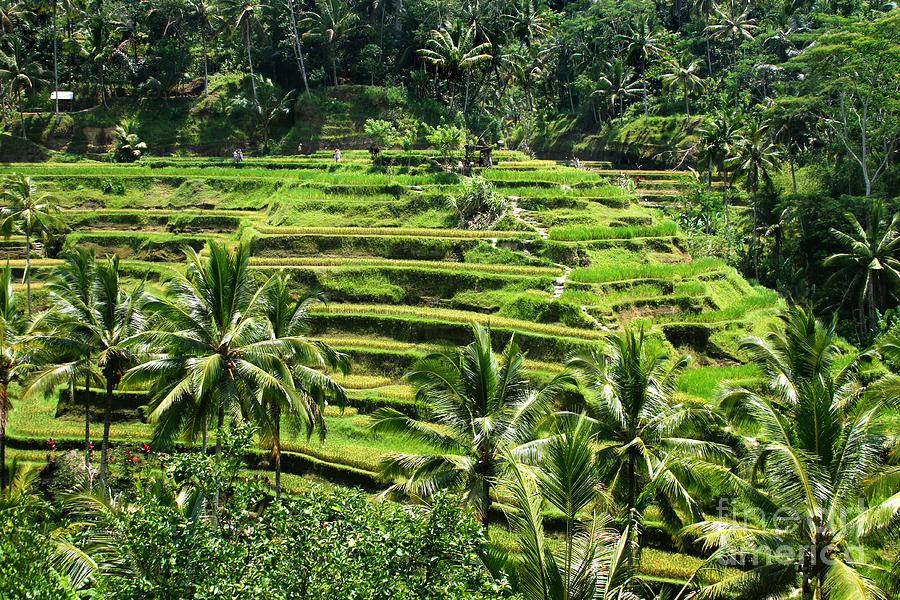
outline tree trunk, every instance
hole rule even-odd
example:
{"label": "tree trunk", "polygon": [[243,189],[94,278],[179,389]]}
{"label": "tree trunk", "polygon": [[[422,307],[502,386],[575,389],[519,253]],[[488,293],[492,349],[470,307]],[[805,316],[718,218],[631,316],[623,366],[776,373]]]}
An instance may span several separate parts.
{"label": "tree trunk", "polygon": [[792,158],[789,154],[789,163],[791,172],[793,192],[796,196],[797,192],[797,185],[795,171],[795,166]]}
{"label": "tree trunk", "polygon": [[204,21],[201,25],[201,38],[203,62],[204,82],[204,93],[205,97],[209,97],[208,82],[208,60],[207,43],[205,29],[205,14],[204,16]]}
{"label": "tree trunk", "polygon": [[687,88],[685,88],[684,91],[684,99],[685,111],[687,116],[690,117],[689,105],[688,98]]}
{"label": "tree trunk", "polygon": [[[53,37],[53,50],[54,72],[54,82],[55,90],[59,91],[58,72],[58,59],[57,26],[57,0],[53,0],[52,11],[52,17],[53,23],[52,27]],[[55,102],[55,122],[58,126],[60,122],[59,109],[59,100],[58,93]]]}
{"label": "tree trunk", "polygon": [[868,279],[867,286],[868,320],[867,333],[870,333],[874,331],[877,325],[876,308],[875,303],[873,275],[870,275]]}
{"label": "tree trunk", "polygon": [[22,138],[27,141],[27,137],[26,126],[24,119],[24,111],[23,102],[21,96],[21,91],[17,92],[17,97],[19,106],[21,126],[22,128]]}
{"label": "tree trunk", "polygon": [[339,86],[336,68],[336,50],[333,44],[329,47],[331,48],[330,55],[331,62],[333,74],[333,83],[335,87]]}
{"label": "tree trunk", "polygon": [[5,434],[7,418],[8,386],[5,382],[5,377],[4,381],[0,383],[0,491],[6,488],[7,483],[5,455]]}
{"label": "tree trunk", "polygon": [[753,191],[753,205],[752,209],[753,215],[753,224],[752,239],[753,247],[752,251],[753,253],[754,275],[755,279],[759,282],[758,265],[757,234],[757,186],[754,184]]}
{"label": "tree trunk", "polygon": [[[31,303],[31,288],[30,284],[31,280],[30,264],[31,242],[31,229],[30,224],[26,226],[26,286],[27,308],[28,317],[30,318],[32,314]],[[24,128],[24,121],[23,126]]]}
{"label": "tree trunk", "polygon": [[251,85],[255,104],[259,106],[254,70],[252,59],[249,24],[245,23],[244,27],[245,35],[245,40],[248,60],[248,64],[250,72]]}
{"label": "tree trunk", "polygon": [[483,523],[485,538],[489,540],[489,517],[492,504],[490,497],[490,482],[485,478],[482,482],[485,506],[484,509]]}
{"label": "tree trunk", "polygon": [[302,51],[293,4],[293,0],[287,0],[291,21],[294,40],[295,52],[296,58],[299,64],[302,79],[307,97],[311,99],[311,97]]}
{"label": "tree trunk", "polygon": [[[708,30],[704,29],[705,35],[706,54],[708,66],[708,76],[712,77],[713,73],[711,64],[710,41]],[[705,18],[705,24],[708,28],[708,14]]]}
{"label": "tree trunk", "polygon": [[113,382],[111,378],[107,378],[106,383],[106,398],[104,416],[104,426],[101,450],[100,480],[105,487],[108,464],[108,457],[109,437],[111,422],[111,416],[113,396]]}
{"label": "tree trunk", "polygon": [[281,461],[280,432],[280,425],[281,407],[276,403],[275,407],[274,422],[274,438],[275,460],[275,475],[276,497],[276,501],[281,501],[281,476],[282,472]]}
{"label": "tree trunk", "polygon": [[208,422],[205,418],[202,425],[202,451],[203,455],[207,455],[208,451]]}
{"label": "tree trunk", "polygon": [[[90,462],[91,449],[90,428],[91,421],[90,412],[90,399],[89,376],[86,376],[85,383],[85,449],[86,461]],[[74,400],[74,389],[75,383],[73,379],[73,402]]]}
{"label": "tree trunk", "polygon": [[[222,443],[222,438],[224,427],[224,405],[218,407],[217,435],[216,446],[216,460],[221,461]],[[214,519],[218,524],[218,515],[220,496],[220,490],[216,488],[214,498]]]}

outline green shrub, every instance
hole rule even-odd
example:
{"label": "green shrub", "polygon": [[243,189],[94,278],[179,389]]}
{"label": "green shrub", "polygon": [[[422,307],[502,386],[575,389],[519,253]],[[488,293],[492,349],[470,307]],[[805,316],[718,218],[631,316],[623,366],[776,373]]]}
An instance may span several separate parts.
{"label": "green shrub", "polygon": [[507,210],[509,200],[494,191],[493,186],[490,182],[481,177],[473,177],[464,181],[461,192],[457,195],[452,197],[450,203],[455,212],[459,227],[466,229],[490,229],[500,216]]}

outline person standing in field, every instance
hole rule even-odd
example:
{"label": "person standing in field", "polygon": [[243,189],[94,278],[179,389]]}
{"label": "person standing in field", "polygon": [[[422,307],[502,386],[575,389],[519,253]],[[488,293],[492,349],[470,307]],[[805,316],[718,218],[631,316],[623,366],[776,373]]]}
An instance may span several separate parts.
{"label": "person standing in field", "polygon": [[341,160],[341,153],[340,149],[336,148],[333,154],[334,162],[337,163]]}
{"label": "person standing in field", "polygon": [[297,147],[297,151],[298,155],[302,155],[303,150],[302,149],[302,142],[299,142]]}

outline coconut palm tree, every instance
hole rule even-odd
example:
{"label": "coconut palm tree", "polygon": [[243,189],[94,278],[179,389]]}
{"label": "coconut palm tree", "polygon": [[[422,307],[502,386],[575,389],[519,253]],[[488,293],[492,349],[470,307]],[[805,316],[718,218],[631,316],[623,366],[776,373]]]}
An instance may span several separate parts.
{"label": "coconut palm tree", "polygon": [[13,173],[3,182],[3,188],[0,192],[0,201],[5,204],[0,210],[0,233],[8,238],[18,228],[25,232],[26,240],[26,269],[25,273],[28,315],[31,316],[31,278],[30,259],[33,234],[42,233],[64,226],[56,214],[59,210],[55,197],[47,193],[39,194],[37,186],[29,177],[19,174]]}
{"label": "coconut palm tree", "polygon": [[8,260],[6,265],[0,272],[0,491],[6,487],[5,437],[6,433],[7,417],[12,406],[8,394],[8,385],[16,376],[23,365],[22,358],[22,351],[17,345],[19,338],[25,333],[26,325],[26,320],[19,309],[12,286],[12,276]]}
{"label": "coconut palm tree", "polygon": [[760,182],[770,182],[769,170],[776,166],[777,161],[781,155],[780,149],[771,139],[768,133],[768,127],[757,120],[749,120],[740,132],[733,159],[733,164],[736,170],[736,175],[743,178],[746,185],[752,193],[752,211],[753,215],[752,238],[752,248],[754,272],[754,277],[759,280],[757,239],[758,205],[757,199]]}
{"label": "coconut palm tree", "polygon": [[620,116],[624,111],[624,100],[641,92],[643,88],[639,81],[630,81],[633,73],[632,69],[624,64],[620,59],[614,57],[611,61],[607,61],[602,75],[598,82],[598,89],[591,94],[605,97],[610,105],[612,114],[616,115],[616,105]]}
{"label": "coconut palm tree", "polygon": [[738,485],[736,481],[728,477],[726,469],[712,463],[727,464],[730,451],[718,444],[697,439],[697,426],[712,419],[711,413],[681,404],[673,400],[675,381],[690,358],[685,356],[673,361],[649,348],[643,332],[627,327],[623,332],[610,336],[606,348],[571,358],[566,365],[575,373],[583,394],[597,444],[597,465],[602,480],[607,486],[621,519],[635,527],[651,502],[658,507],[662,521],[673,531],[701,518],[702,512],[696,496],[710,494],[713,473],[718,487]]}
{"label": "coconut palm tree", "polygon": [[704,29],[707,64],[707,76],[712,78],[713,74],[711,59],[710,46],[710,33],[708,28],[710,16],[714,13],[718,6],[715,0],[695,0],[691,9],[692,15],[702,17],[704,25]]}
{"label": "coconut palm tree", "polygon": [[251,85],[254,100],[258,102],[251,46],[251,34],[255,31],[262,32],[262,27],[258,19],[257,12],[263,5],[256,0],[220,0],[226,17],[230,22],[230,35],[239,34],[245,44]]}
{"label": "coconut palm tree", "polygon": [[878,310],[888,296],[895,297],[900,284],[900,261],[897,256],[900,245],[900,213],[895,213],[889,220],[882,199],[873,199],[867,225],[863,227],[855,215],[847,212],[846,217],[851,225],[850,232],[843,232],[832,228],[831,232],[845,248],[845,252],[834,254],[825,259],[825,267],[838,267],[830,280],[846,289],[842,302],[855,295],[858,308],[860,331],[863,335],[874,330],[878,321]]}
{"label": "coconut palm tree", "polygon": [[424,454],[388,453],[382,460],[378,470],[383,478],[396,481],[386,493],[398,496],[426,497],[442,489],[463,490],[463,500],[487,526],[487,516],[493,502],[492,491],[501,475],[504,451],[520,459],[530,455],[534,449],[531,443],[543,419],[548,416],[552,402],[569,377],[561,375],[539,391],[532,390],[525,376],[522,354],[514,340],[510,341],[499,356],[492,350],[490,332],[477,324],[472,325],[475,341],[464,347],[447,349],[430,355],[417,362],[407,374],[407,379],[416,390],[416,396],[430,411],[430,421],[416,420],[390,408],[381,408],[372,415],[373,432],[401,435],[433,447],[434,453]]}
{"label": "coconut palm tree", "polygon": [[259,83],[256,87],[258,94],[257,98],[253,100],[242,97],[237,98],[231,105],[236,111],[249,115],[256,124],[257,128],[262,130],[263,144],[263,154],[269,154],[270,127],[273,121],[283,115],[289,114],[294,96],[294,89],[284,93],[280,93],[270,78],[260,79]]}
{"label": "coconut palm tree", "polygon": [[749,339],[744,345],[751,360],[762,367],[769,385],[763,394],[725,382],[720,391],[721,406],[735,425],[757,432],[743,471],[762,488],[743,500],[753,509],[751,518],[700,522],[685,531],[697,536],[708,549],[717,549],[716,559],[751,559],[749,567],[702,589],[698,598],[714,598],[726,593],[751,593],[752,597],[798,596],[803,599],[885,598],[890,596],[870,577],[897,577],[865,561],[860,540],[887,534],[900,518],[900,494],[892,484],[896,471],[885,467],[884,450],[889,444],[877,424],[897,397],[863,393],[858,374],[858,357],[843,369],[837,369],[834,323],[827,327],[815,319],[811,311],[796,307],[781,315],[782,326],[762,339]]}
{"label": "coconut palm tree", "polygon": [[623,36],[628,43],[626,52],[631,59],[636,58],[640,60],[641,70],[641,77],[644,108],[645,126],[649,125],[648,116],[648,105],[647,92],[648,84],[646,78],[647,63],[653,58],[662,54],[661,41],[655,28],[650,25],[649,16],[642,13],[632,25],[629,34]]}
{"label": "coconut palm tree", "polygon": [[209,33],[213,32],[222,21],[222,17],[218,12],[218,5],[208,0],[187,0],[187,12],[196,19],[199,24],[203,64],[204,86],[204,95],[208,97],[209,93],[208,84],[208,52],[207,45]]}
{"label": "coconut palm tree", "polygon": [[147,309],[153,316],[143,341],[158,351],[145,362],[130,369],[123,380],[126,386],[151,388],[150,421],[155,423],[154,445],[166,446],[179,434],[185,434],[190,440],[202,435],[202,449],[206,453],[209,423],[215,418],[217,422],[216,452],[221,456],[221,436],[227,414],[237,415],[248,410],[260,393],[284,394],[294,403],[301,402],[290,380],[284,358],[293,347],[291,340],[271,340],[265,321],[255,315],[260,307],[262,288],[249,270],[249,246],[241,243],[233,252],[211,241],[208,257],[203,258],[193,249],[186,250],[188,264],[186,274],[169,281],[168,298],[148,303]]}
{"label": "coconut palm tree", "polygon": [[[86,304],[82,295],[73,292],[65,283],[53,284],[49,287],[54,310],[43,317],[38,333],[29,338],[29,344],[45,356],[71,356],[75,359],[59,364],[50,364],[38,370],[26,389],[26,394],[48,393],[61,384],[68,384],[83,373],[93,382],[102,382],[105,388],[104,426],[101,451],[100,480],[106,482],[109,443],[114,393],[128,368],[140,360],[139,343],[146,324],[144,305],[153,300],[141,283],[132,290],[125,289],[122,284],[118,255],[113,255],[109,260],[98,262],[91,271],[91,304]],[[82,358],[90,356],[89,362]]]}
{"label": "coconut palm tree", "polygon": [[716,6],[712,24],[706,25],[706,30],[715,40],[722,40],[727,39],[731,41],[732,49],[731,48],[732,64],[736,63],[738,59],[738,49],[742,40],[754,40],[754,33],[758,28],[756,20],[750,17],[751,5],[741,0],[728,0],[724,4]]}
{"label": "coconut palm tree", "polygon": [[706,165],[708,173],[708,188],[711,188],[713,168],[723,175],[725,218],[726,229],[729,227],[729,169],[734,151],[739,139],[738,133],[739,117],[737,113],[730,113],[720,112],[711,119],[703,128],[698,130],[699,138],[699,146],[701,163]]}
{"label": "coconut palm tree", "polygon": [[[510,456],[507,465],[509,475],[501,486],[500,493],[507,503],[506,515],[521,552],[521,558],[518,562],[518,587],[526,600],[545,600],[550,598],[562,600],[624,600],[638,597],[629,591],[634,570],[628,566],[628,557],[633,554],[631,529],[627,528],[621,533],[614,528],[612,519],[607,515],[584,518],[584,514],[597,505],[602,492],[595,457],[595,447],[591,429],[583,419],[579,419],[550,438],[543,450],[543,459],[535,469],[519,464]],[[554,551],[544,531],[543,516],[545,502],[564,514],[566,523],[565,544],[562,551]]]}
{"label": "coconut palm tree", "polygon": [[[297,14],[294,7],[294,0],[284,0],[289,10],[292,37],[293,41],[293,47],[307,98],[311,98],[311,94],[308,81],[300,36],[298,26]],[[382,5],[382,36],[383,34],[383,18],[384,14]]]}
{"label": "coconut palm tree", "polygon": [[8,54],[0,50],[0,82],[5,82],[11,96],[15,97],[19,109],[23,140],[28,140],[24,118],[24,95],[30,90],[47,83],[43,78],[44,70],[37,55],[27,51],[20,36],[12,35],[10,39],[10,50]]}
{"label": "coconut palm tree", "polygon": [[315,10],[302,12],[300,26],[308,29],[306,36],[323,39],[329,48],[333,79],[333,83],[336,88],[339,84],[337,70],[337,45],[346,38],[352,36],[359,24],[359,17],[352,9],[346,0],[315,0]]}
{"label": "coconut palm tree", "polygon": [[322,342],[310,340],[305,337],[309,323],[309,309],[312,303],[326,301],[323,294],[313,291],[297,295],[292,289],[292,282],[289,275],[275,274],[266,282],[263,289],[261,315],[266,321],[270,341],[290,340],[292,346],[284,361],[290,372],[283,375],[285,379],[291,379],[297,394],[292,396],[278,393],[265,393],[259,399],[257,421],[262,425],[263,441],[272,451],[275,457],[276,500],[281,498],[281,432],[283,414],[301,423],[309,437],[317,430],[324,442],[327,427],[324,417],[325,400],[332,397],[342,409],[347,398],[344,391],[325,371],[339,369],[345,373],[350,369],[347,357]]}
{"label": "coconut palm tree", "polygon": [[[51,307],[59,306],[64,313],[71,304],[88,307],[94,305],[94,271],[96,267],[96,259],[93,249],[75,248],[64,254],[65,263],[53,270],[45,288],[49,292]],[[81,344],[79,334],[73,334],[72,343],[63,348],[56,348],[63,353],[55,355],[40,354],[31,360],[44,364],[53,364],[68,369],[71,375],[69,382],[70,399],[74,406],[76,386],[79,381],[84,381],[85,439],[85,456],[89,461],[91,452],[91,442],[90,429],[91,424],[90,387],[92,383],[102,385],[102,381],[91,380],[94,373],[92,358],[92,350],[89,344]],[[52,333],[56,325],[56,313],[51,310],[40,315],[32,326],[30,333]]]}
{"label": "coconut palm tree", "polygon": [[690,116],[688,96],[704,88],[704,81],[697,74],[700,68],[700,60],[692,59],[689,53],[682,53],[668,61],[669,72],[662,75],[663,86],[668,91],[680,90],[683,95],[686,116]]}
{"label": "coconut palm tree", "polygon": [[491,42],[476,43],[476,29],[474,25],[467,27],[458,21],[450,28],[444,26],[431,32],[431,37],[426,43],[426,47],[418,51],[425,61],[434,65],[445,73],[451,100],[451,107],[455,102],[460,81],[465,80],[466,84],[466,100],[463,105],[468,104],[468,84],[470,71],[481,63],[491,60]]}

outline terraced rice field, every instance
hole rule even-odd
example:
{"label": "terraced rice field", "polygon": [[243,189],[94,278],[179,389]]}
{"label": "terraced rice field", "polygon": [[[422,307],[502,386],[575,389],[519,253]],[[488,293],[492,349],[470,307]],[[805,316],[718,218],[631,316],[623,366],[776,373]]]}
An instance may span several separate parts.
{"label": "terraced rice field", "polygon": [[[514,334],[528,356],[528,366],[536,382],[551,378],[569,354],[600,344],[605,334],[631,321],[643,323],[657,344],[696,355],[695,367],[681,378],[679,393],[706,402],[722,377],[755,377],[735,359],[738,338],[766,324],[778,300],[773,292],[750,285],[731,268],[714,259],[691,260],[677,226],[652,207],[663,197],[677,203],[686,173],[658,171],[620,171],[601,164],[580,170],[511,153],[498,153],[499,165],[480,174],[511,200],[511,209],[489,231],[458,230],[447,202],[462,182],[459,176],[430,168],[423,154],[411,154],[394,166],[373,167],[366,153],[350,151],[338,166],[323,155],[251,160],[240,166],[216,159],[182,158],[151,159],[132,166],[99,163],[2,165],[2,172],[22,172],[60,199],[68,229],[33,255],[34,297],[39,306],[47,300],[40,281],[60,260],[37,255],[46,250],[51,256],[74,246],[92,247],[99,256],[119,254],[126,273],[160,290],[165,279],[183,268],[183,248],[202,250],[208,239],[251,243],[253,269],[263,274],[284,268],[298,286],[323,289],[332,302],[313,311],[313,334],[351,355],[355,371],[343,380],[352,404],[344,411],[330,406],[328,442],[296,438],[289,445],[300,472],[335,480],[347,473],[377,489],[372,473],[382,453],[405,445],[401,440],[373,438],[366,429],[366,411],[390,405],[412,415],[422,412],[402,375],[413,362],[442,343],[468,343],[470,322],[489,324],[499,344]],[[31,461],[47,436],[74,441],[82,434],[80,417],[56,418],[58,397],[20,401],[10,420],[12,454]],[[113,428],[121,444],[151,438],[150,425],[129,421]],[[24,240],[16,237],[0,244],[0,253],[19,274],[24,270]],[[636,192],[621,182],[640,178]],[[673,572],[658,568],[658,577],[670,577]]]}

